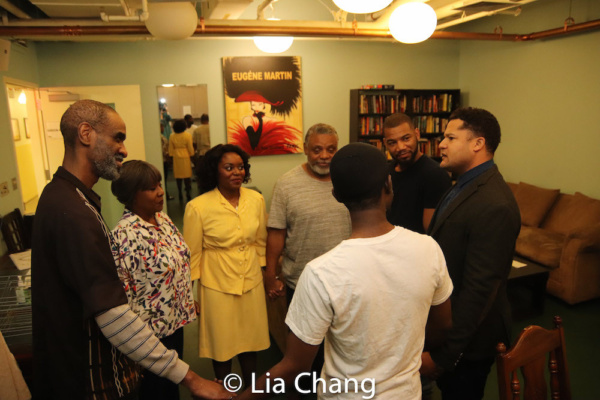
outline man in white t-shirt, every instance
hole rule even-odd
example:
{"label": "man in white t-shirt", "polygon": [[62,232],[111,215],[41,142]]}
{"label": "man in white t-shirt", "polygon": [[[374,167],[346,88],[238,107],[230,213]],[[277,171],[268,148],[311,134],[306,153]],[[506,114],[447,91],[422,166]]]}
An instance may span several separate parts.
{"label": "man in white t-shirt", "polygon": [[[319,123],[310,127],[305,135],[304,150],[308,160],[284,174],[277,180],[273,193],[267,227],[268,231],[266,253],[265,289],[270,298],[274,299],[285,294],[289,305],[293,297],[297,282],[307,263],[330,250],[350,235],[350,217],[347,209],[333,197],[330,173],[330,161],[338,149],[338,136],[334,127],[323,123]],[[312,365],[312,371],[320,374],[324,359],[324,351],[322,345]],[[282,276],[276,276],[276,267],[282,257]]]}
{"label": "man in white t-shirt", "polygon": [[284,359],[251,385],[238,399],[261,398],[281,392],[286,381],[288,390],[296,385],[298,378],[306,374],[321,342],[325,339],[325,364],[320,378],[312,376],[313,390],[318,391],[320,399],[379,399],[408,400],[421,398],[420,368],[427,327],[427,339],[438,337],[451,326],[450,295],[453,288],[441,250],[432,238],[390,224],[386,218],[386,209],[391,203],[393,193],[385,157],[375,147],[361,143],[354,143],[344,147],[333,157],[330,170],[334,196],[349,209],[352,223],[352,235],[330,251],[308,263],[298,282],[286,319],[290,331]]}

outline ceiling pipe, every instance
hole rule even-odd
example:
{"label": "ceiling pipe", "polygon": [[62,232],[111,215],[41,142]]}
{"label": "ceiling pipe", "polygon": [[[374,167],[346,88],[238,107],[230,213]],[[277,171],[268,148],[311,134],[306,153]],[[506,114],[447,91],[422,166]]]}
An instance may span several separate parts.
{"label": "ceiling pipe", "polygon": [[[385,39],[393,39],[388,29],[373,29],[357,27],[283,26],[287,21],[270,21],[278,24],[258,25],[238,25],[218,23],[211,23],[207,23],[197,28],[194,34],[195,37],[213,36],[237,36],[280,35],[300,37],[374,38]],[[136,25],[56,26],[0,26],[0,37],[39,40],[45,36],[76,37],[111,35],[150,36],[145,25]],[[570,34],[593,30],[600,29],[600,19],[583,23],[527,34],[482,33],[435,31],[431,37],[433,39],[475,40],[506,41],[526,41],[565,36]]]}
{"label": "ceiling pipe", "polygon": [[600,26],[600,20],[595,20],[587,22],[565,26],[558,28],[527,34],[529,35],[521,35],[523,41],[532,40],[545,39],[563,36],[567,34],[575,33],[598,29]]}

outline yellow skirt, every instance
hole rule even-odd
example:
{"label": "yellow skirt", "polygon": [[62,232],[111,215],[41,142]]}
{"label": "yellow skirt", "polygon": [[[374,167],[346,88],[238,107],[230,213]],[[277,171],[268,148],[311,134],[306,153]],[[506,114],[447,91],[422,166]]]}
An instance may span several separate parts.
{"label": "yellow skirt", "polygon": [[200,312],[199,325],[199,356],[219,361],[227,361],[241,353],[265,350],[270,347],[265,293],[263,285],[260,284],[248,292],[241,295],[234,295],[221,292],[199,285]]}
{"label": "yellow skirt", "polygon": [[192,177],[191,161],[190,156],[183,157],[173,156],[173,174],[174,178],[179,179],[183,179]]}

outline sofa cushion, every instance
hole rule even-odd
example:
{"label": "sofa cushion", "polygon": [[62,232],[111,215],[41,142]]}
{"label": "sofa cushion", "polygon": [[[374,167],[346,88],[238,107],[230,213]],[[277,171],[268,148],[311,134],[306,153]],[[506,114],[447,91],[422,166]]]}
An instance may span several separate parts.
{"label": "sofa cushion", "polygon": [[542,228],[565,235],[571,232],[595,225],[600,221],[600,201],[577,192],[573,195],[567,194],[561,194],[553,207],[548,214],[542,225]]}
{"label": "sofa cushion", "polygon": [[522,226],[516,244],[516,252],[520,255],[545,266],[552,269],[556,268],[560,265],[560,260],[566,236],[562,234],[534,227]]}
{"label": "sofa cushion", "polygon": [[539,227],[544,218],[555,202],[559,194],[559,189],[547,189],[539,187],[522,182],[521,181],[515,191],[513,191],[521,213],[521,221],[523,225],[534,227]]}

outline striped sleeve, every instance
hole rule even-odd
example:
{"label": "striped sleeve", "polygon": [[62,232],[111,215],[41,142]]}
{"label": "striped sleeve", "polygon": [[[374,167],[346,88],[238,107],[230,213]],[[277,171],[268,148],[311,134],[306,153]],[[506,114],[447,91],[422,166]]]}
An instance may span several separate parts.
{"label": "striped sleeve", "polygon": [[129,358],[155,374],[168,379],[177,384],[181,382],[189,370],[189,365],[179,359],[176,351],[167,349],[159,340],[151,329],[131,310],[127,304],[123,304],[96,315],[95,319],[102,332],[112,345]]}

